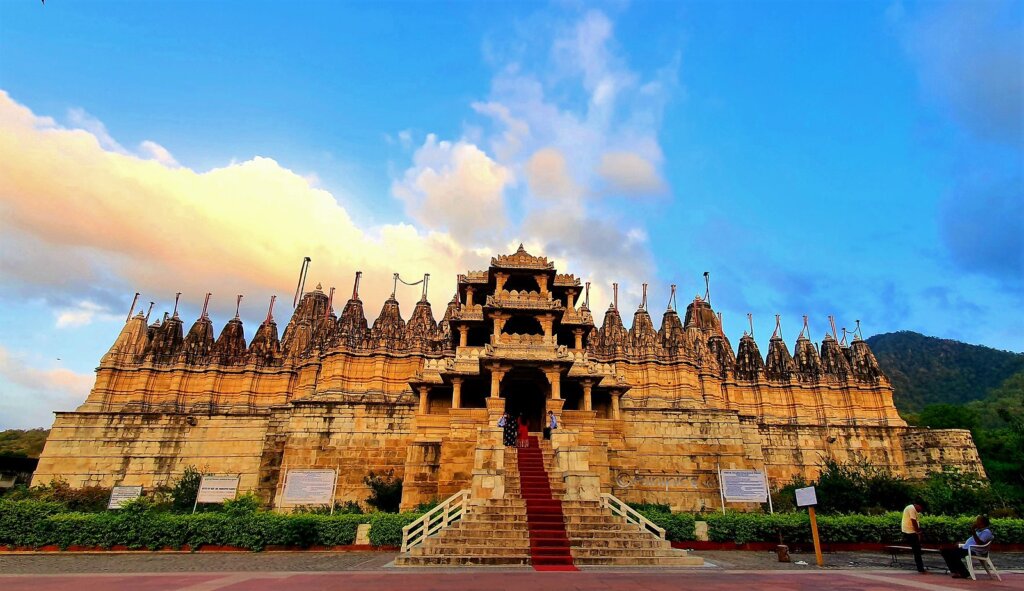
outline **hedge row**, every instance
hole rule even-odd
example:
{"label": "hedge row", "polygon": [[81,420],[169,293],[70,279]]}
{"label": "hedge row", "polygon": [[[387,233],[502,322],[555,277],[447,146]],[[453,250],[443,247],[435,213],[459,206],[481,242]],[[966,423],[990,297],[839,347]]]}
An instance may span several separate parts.
{"label": "hedge row", "polygon": [[125,546],[132,549],[197,548],[203,545],[235,546],[256,551],[278,545],[301,547],[347,545],[354,543],[357,525],[371,523],[370,544],[380,546],[401,544],[402,527],[418,518],[417,514],[316,515],[312,514],[281,514],[263,511],[241,514],[219,513],[179,514],[156,511],[123,511],[99,513],[63,512],[61,504],[35,501],[0,501],[0,546],[37,548],[46,545],[102,547]]}
{"label": "hedge row", "polygon": [[[697,519],[708,522],[708,540],[716,542],[778,542],[780,533],[785,543],[811,543],[809,517],[805,512],[768,514],[748,513],[716,513],[697,516],[650,511],[643,514],[666,530],[666,536],[673,541],[690,541],[695,539],[694,524]],[[882,515],[824,515],[818,517],[819,532],[823,541],[834,543],[874,542],[881,543],[901,542],[902,538],[900,531],[901,513],[887,513]],[[964,541],[970,533],[973,517],[922,516],[921,522],[926,543],[956,543]],[[1024,519],[992,519],[992,527],[997,543],[1024,543]]]}

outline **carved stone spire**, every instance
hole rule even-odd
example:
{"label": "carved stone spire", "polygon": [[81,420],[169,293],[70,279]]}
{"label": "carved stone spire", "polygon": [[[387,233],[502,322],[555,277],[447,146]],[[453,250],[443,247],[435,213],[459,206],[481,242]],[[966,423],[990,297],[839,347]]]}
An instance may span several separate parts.
{"label": "carved stone spire", "polygon": [[248,355],[248,359],[258,365],[275,365],[281,358],[281,349],[278,334],[277,324],[269,314],[267,318],[257,330],[249,347]]}
{"label": "carved stone spire", "polygon": [[327,315],[328,307],[328,296],[324,294],[319,283],[314,291],[303,295],[291,318],[282,338],[282,350],[286,358],[299,358],[309,355],[312,351],[316,342],[316,330],[323,325],[323,318]]}
{"label": "carved stone spire", "polygon": [[227,322],[213,347],[213,361],[222,365],[245,365],[247,349],[243,324],[240,318],[236,316]]}
{"label": "carved stone spire", "polygon": [[777,381],[789,381],[795,369],[794,361],[781,335],[777,333],[770,338],[769,346],[765,368],[766,377],[770,380]]}
{"label": "carved stone spire", "polygon": [[745,333],[739,343],[738,351],[736,357],[736,370],[735,372],[737,379],[751,381],[755,381],[760,379],[764,372],[764,362],[756,343],[751,335]]}
{"label": "carved stone spire", "polygon": [[830,334],[827,333],[821,344],[821,363],[824,374],[834,379],[841,381],[846,381],[851,372],[849,364],[837,340]]}
{"label": "carved stone spire", "polygon": [[187,364],[194,365],[208,364],[210,360],[210,355],[214,345],[214,330],[211,320],[204,314],[193,325],[185,338],[178,356],[178,360]]}
{"label": "carved stone spire", "polygon": [[669,308],[664,313],[660,329],[658,334],[659,340],[666,353],[672,356],[678,353],[682,345],[683,337],[683,327],[680,318],[674,309]]}
{"label": "carved stone spire", "polygon": [[850,347],[851,364],[851,371],[857,380],[869,383],[876,384],[885,379],[876,358],[866,341],[856,335]]}
{"label": "carved stone spire", "polygon": [[420,350],[430,350],[435,347],[437,338],[437,324],[433,317],[430,303],[425,299],[421,299],[415,306],[405,329],[407,346]]}
{"label": "carved stone spire", "polygon": [[635,355],[645,356],[650,355],[656,355],[658,347],[658,335],[654,328],[649,313],[642,305],[634,314],[632,327],[629,331],[629,337],[632,350]]}
{"label": "carved stone spire", "polygon": [[129,319],[123,327],[114,343],[101,360],[101,365],[113,363],[123,364],[130,363],[137,363],[145,352],[148,339],[149,326],[147,328],[145,315],[141,312]]}
{"label": "carved stone spire", "polygon": [[398,301],[393,297],[389,297],[385,302],[379,315],[371,329],[371,339],[373,347],[388,350],[401,350],[405,348],[405,321],[402,319]]}
{"label": "carved stone spire", "polygon": [[352,299],[348,300],[337,323],[337,333],[338,339],[342,346],[352,350],[359,349],[369,337],[368,323],[365,317],[362,303],[355,291]]}
{"label": "carved stone spire", "polygon": [[154,327],[152,339],[148,342],[144,357],[156,364],[166,364],[174,362],[183,345],[183,323],[176,313],[172,316],[166,317],[161,325]]}
{"label": "carved stone spire", "polygon": [[798,376],[801,381],[810,382],[815,382],[820,379],[822,371],[820,358],[817,350],[814,345],[805,334],[801,334],[797,340],[793,356],[796,370]]}
{"label": "carved stone spire", "polygon": [[441,347],[445,349],[450,349],[454,346],[451,325],[451,320],[457,313],[460,307],[459,294],[457,290],[452,299],[448,304],[444,315],[438,326],[437,338]]}
{"label": "carved stone spire", "polygon": [[599,355],[613,357],[620,356],[628,353],[629,345],[629,335],[624,326],[618,311],[613,303],[609,307],[605,315],[603,324],[600,330],[596,349]]}
{"label": "carved stone spire", "polygon": [[707,346],[710,357],[719,370],[723,378],[727,376],[729,372],[734,370],[736,363],[736,357],[731,347],[730,343],[723,333],[719,332],[708,338]]}

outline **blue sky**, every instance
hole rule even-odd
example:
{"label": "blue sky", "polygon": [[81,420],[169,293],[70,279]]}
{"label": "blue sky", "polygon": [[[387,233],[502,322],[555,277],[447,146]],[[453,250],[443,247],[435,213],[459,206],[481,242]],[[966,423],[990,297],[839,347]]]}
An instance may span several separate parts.
{"label": "blue sky", "polygon": [[[781,313],[785,337],[792,342],[806,313],[819,340],[832,313],[841,328],[860,318],[867,334],[905,329],[1017,351],[1024,350],[1024,163],[1022,3],[784,2],[549,4],[475,3],[129,3],[49,1],[0,4],[0,368],[0,427],[48,426],[50,410],[74,408],[89,390],[93,368],[116,335],[135,291],[160,314],[181,290],[183,315],[194,319],[205,292],[211,291],[215,324],[231,317],[235,294],[244,293],[242,315],[251,336],[271,294],[282,299],[277,318],[286,317],[300,257],[312,255],[311,280],[347,292],[355,269],[364,271],[364,299],[372,313],[390,290],[390,273],[432,274],[431,297],[438,315],[459,270],[485,267],[488,256],[522,243],[593,282],[592,309],[607,307],[613,280],[621,284],[620,308],[628,324],[646,280],[656,323],[674,282],[683,302],[703,290],[702,271],[712,272],[712,304],[724,314],[727,332],[735,344],[753,313],[757,339],[765,341]],[[400,295],[407,310],[418,293]]]}

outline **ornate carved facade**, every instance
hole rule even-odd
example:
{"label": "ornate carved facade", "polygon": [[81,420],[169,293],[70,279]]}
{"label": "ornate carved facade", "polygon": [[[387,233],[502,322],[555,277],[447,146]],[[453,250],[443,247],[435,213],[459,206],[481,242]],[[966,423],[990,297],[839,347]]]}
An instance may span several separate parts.
{"label": "ornate carved facade", "polygon": [[765,360],[752,336],[744,334],[735,353],[708,301],[695,297],[682,317],[669,307],[657,330],[644,301],[627,330],[613,301],[598,328],[588,307],[579,303],[584,287],[573,275],[559,274],[547,259],[519,251],[491,259],[490,269],[458,275],[457,292],[438,323],[425,296],[405,321],[393,295],[370,325],[356,287],[338,317],[320,287],[302,296],[281,337],[270,313],[247,347],[241,319],[230,319],[218,337],[206,313],[186,333],[177,312],[148,326],[142,314],[131,318],[101,361],[94,389],[78,411],[58,413],[35,477],[37,483],[60,477],[74,484],[160,484],[192,464],[216,473],[242,474],[242,486],[275,502],[287,468],[339,468],[338,501],[366,499],[363,478],[369,470],[393,469],[405,479],[403,506],[407,507],[469,487],[481,427],[492,426],[502,411],[523,415],[537,431],[548,409],[559,417],[561,437],[583,452],[601,487],[628,501],[667,502],[677,509],[694,510],[718,504],[716,468],[764,468],[775,486],[799,476],[813,479],[823,458],[863,459],[918,478],[944,464],[981,472],[976,451],[967,431],[910,429],[895,411],[891,387],[865,341],[857,338],[848,347],[827,334],[819,348],[802,332],[791,355],[780,335],[772,336]]}

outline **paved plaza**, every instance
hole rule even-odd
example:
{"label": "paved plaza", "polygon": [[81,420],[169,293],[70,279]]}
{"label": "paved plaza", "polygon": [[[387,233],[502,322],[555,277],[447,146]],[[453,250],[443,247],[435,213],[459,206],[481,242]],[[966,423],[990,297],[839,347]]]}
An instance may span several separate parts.
{"label": "paved plaza", "polygon": [[[938,567],[933,574],[920,576],[908,565],[887,568],[889,558],[873,552],[827,554],[825,569],[793,563],[779,564],[769,552],[701,552],[708,565],[699,569],[586,567],[579,573],[536,572],[528,567],[512,568],[485,567],[456,569],[396,568],[390,565],[396,554],[375,552],[158,553],[0,554],[0,589],[7,591],[93,590],[124,589],[143,591],[221,591],[301,589],[305,591],[400,589],[404,591],[440,591],[522,589],[531,591],[601,589],[629,591],[683,589],[698,589],[702,591],[770,589],[784,591],[908,590],[939,591],[955,589],[1011,589],[1024,591],[1024,554],[1001,554],[995,561],[1002,568],[1003,582],[992,581],[982,574],[978,582],[951,579]],[[814,557],[797,554],[796,561]]]}

